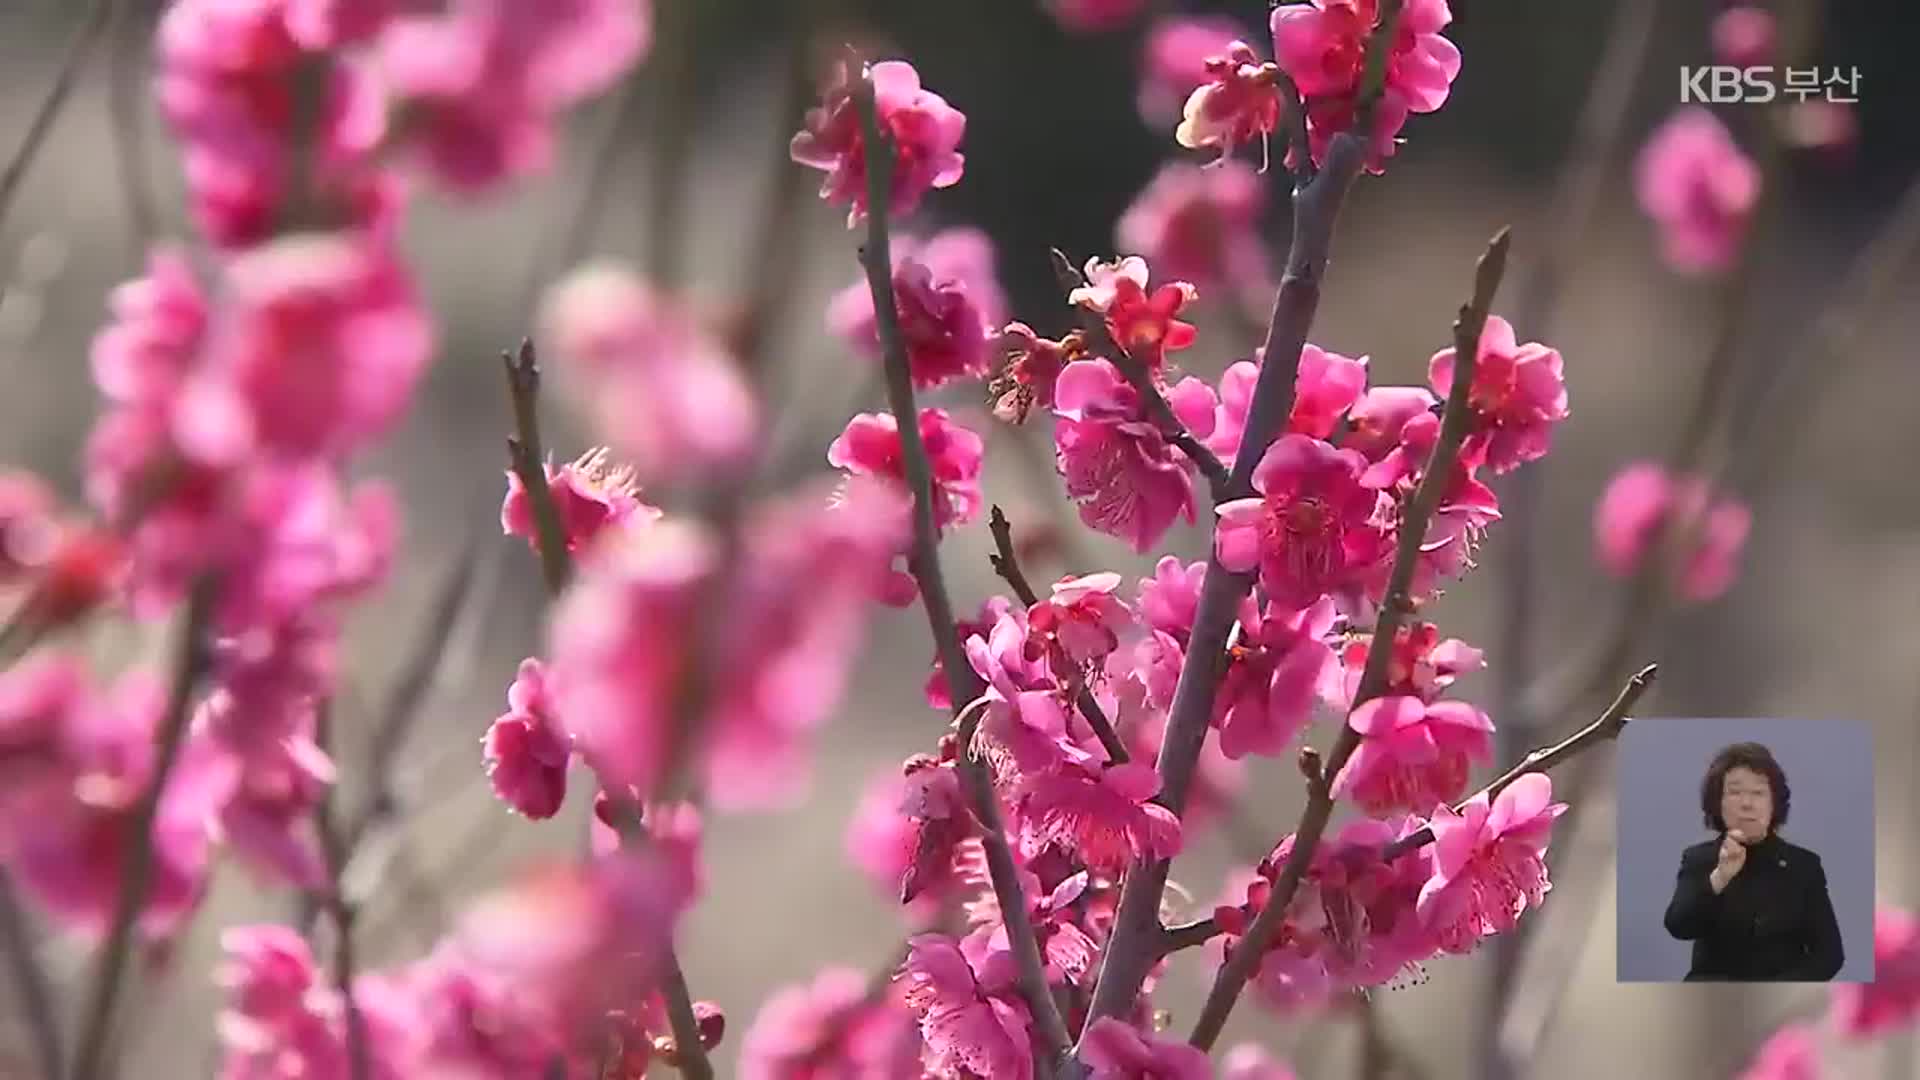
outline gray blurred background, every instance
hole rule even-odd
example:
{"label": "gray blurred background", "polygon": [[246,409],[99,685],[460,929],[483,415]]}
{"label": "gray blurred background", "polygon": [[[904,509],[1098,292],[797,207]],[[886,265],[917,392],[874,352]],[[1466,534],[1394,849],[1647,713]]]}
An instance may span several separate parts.
{"label": "gray blurred background", "polygon": [[[391,588],[355,615],[341,720],[350,806],[362,799],[370,732],[416,644],[440,630],[434,595],[469,544],[479,552],[475,581],[422,715],[394,760],[407,817],[363,928],[365,965],[408,960],[424,951],[461,900],[533,860],[574,850],[586,801],[579,789],[560,820],[535,825],[507,815],[485,790],[477,743],[520,659],[537,649],[544,601],[532,556],[496,534],[507,415],[496,354],[527,331],[535,285],[586,254],[629,258],[723,313],[759,262],[778,258],[790,283],[768,350],[785,446],[768,486],[824,470],[824,446],[852,412],[880,404],[870,372],[823,333],[822,305],[858,273],[843,214],[810,198],[818,174],[805,173],[793,242],[768,251],[759,221],[792,128],[785,85],[808,23],[915,61],[926,84],[968,114],[966,179],[929,200],[922,225],[974,223],[992,232],[1017,317],[1056,333],[1067,323],[1046,259],[1052,245],[1081,257],[1111,249],[1113,221],[1176,145],[1133,109],[1139,32],[1066,37],[1032,0],[819,4],[755,0],[663,1],[661,38],[634,85],[575,116],[558,172],[483,206],[425,197],[411,208],[407,246],[443,328],[444,350],[405,427],[363,469],[393,477],[406,498],[406,545]],[[1826,4],[1818,63],[1861,68],[1861,146],[1847,159],[1793,155],[1784,173],[1785,211],[1765,238],[1738,344],[1736,385],[1781,363],[1802,365],[1784,393],[1751,417],[1767,455],[1747,479],[1756,519],[1739,585],[1726,597],[1636,636],[1630,661],[1663,664],[1642,715],[1774,715],[1865,720],[1875,731],[1880,898],[1920,902],[1919,797],[1920,505],[1911,497],[1920,273],[1908,266],[1845,355],[1817,357],[1807,334],[1920,165],[1919,88],[1906,54],[1911,15],[1891,2]],[[1466,62],[1444,111],[1412,120],[1387,176],[1361,181],[1347,207],[1312,341],[1342,353],[1371,355],[1377,382],[1419,382],[1466,292],[1472,262],[1500,224],[1516,226],[1511,289],[1543,255],[1552,191],[1616,5],[1456,2],[1452,29]],[[1632,197],[1630,152],[1677,101],[1679,65],[1705,62],[1710,2],[1663,3],[1627,116],[1627,152],[1606,160],[1596,217],[1573,253],[1547,338],[1564,352],[1573,413],[1541,471],[1533,666],[1579,657],[1610,624],[1623,587],[1593,566],[1590,512],[1607,478],[1628,460],[1667,453],[1716,333],[1719,285],[1668,273]],[[717,999],[730,1014],[723,1075],[760,1000],[830,962],[870,969],[894,950],[901,918],[843,859],[843,827],[867,780],[929,744],[942,723],[917,696],[931,651],[921,614],[880,613],[850,696],[819,746],[812,798],[795,812],[709,820],[709,893],[687,926],[681,949],[696,996]],[[78,454],[96,406],[85,359],[107,290],[141,265],[112,105],[135,102],[141,172],[156,187],[165,233],[182,235],[178,176],[163,133],[146,111],[144,26],[121,24],[91,62],[0,231],[1,456],[79,497]],[[1574,832],[1555,836],[1565,860],[1539,928],[1559,959],[1518,968],[1534,1076],[1729,1076],[1779,1021],[1822,1008],[1818,989],[1616,985],[1610,804],[1603,785]],[[135,1076],[207,1075],[217,997],[207,974],[222,925],[290,916],[297,899],[228,870],[188,938],[136,995],[123,1038]],[[1435,962],[1426,984],[1375,996],[1382,1025],[1430,1078],[1479,1077],[1486,959]],[[0,5],[0,155],[11,155],[84,13],[80,2],[9,0]],[[1243,843],[1209,834],[1175,868],[1197,911],[1214,902],[1224,872],[1288,830],[1302,798],[1290,763],[1255,762]],[[1072,519],[1047,471],[1044,425],[993,430],[986,492],[1023,528]],[[1228,1032],[1292,1056],[1304,1077],[1356,1075],[1357,1026],[1315,1015],[1286,1021],[1244,1003]],[[1437,606],[1442,630],[1488,648],[1489,670],[1458,689],[1492,707],[1505,533],[1497,526],[1476,574]],[[996,590],[984,520],[946,542],[947,574],[963,612]],[[1217,304],[1200,311],[1202,341],[1183,366],[1209,379],[1248,348],[1243,327]],[[1067,561],[1034,560],[1035,580],[1106,566],[1137,576],[1152,563],[1089,535]],[[1173,963],[1159,1001],[1185,1030],[1210,974],[1194,952]],[[1835,1055],[1840,1075],[1917,1077],[1909,1046]],[[550,399],[547,444],[564,458],[586,447],[589,436]],[[1236,14],[1257,34],[1265,3],[1163,3],[1162,7]],[[52,940],[42,954],[70,990],[85,958]],[[151,643],[104,633],[92,644],[112,659],[138,659]],[[1167,550],[1200,558],[1206,536],[1189,528],[1169,535]],[[1275,187],[1270,236],[1285,251],[1284,200]],[[596,173],[605,205],[580,218]],[[25,1049],[15,1022],[0,1045]]]}

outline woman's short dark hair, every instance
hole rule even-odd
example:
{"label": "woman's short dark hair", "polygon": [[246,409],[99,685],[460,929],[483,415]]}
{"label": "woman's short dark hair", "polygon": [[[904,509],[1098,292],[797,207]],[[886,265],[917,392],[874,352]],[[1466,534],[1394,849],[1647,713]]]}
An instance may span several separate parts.
{"label": "woman's short dark hair", "polygon": [[1772,797],[1772,818],[1768,831],[1776,830],[1787,822],[1790,808],[1791,792],[1785,773],[1766,746],[1756,742],[1744,742],[1726,746],[1717,753],[1708,768],[1701,786],[1701,806],[1706,826],[1717,833],[1727,830],[1720,810],[1726,774],[1734,768],[1744,768],[1764,777],[1770,786]]}

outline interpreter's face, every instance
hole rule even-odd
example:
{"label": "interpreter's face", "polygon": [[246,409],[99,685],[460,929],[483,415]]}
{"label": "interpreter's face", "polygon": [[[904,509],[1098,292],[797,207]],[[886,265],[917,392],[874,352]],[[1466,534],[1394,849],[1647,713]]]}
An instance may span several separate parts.
{"label": "interpreter's face", "polygon": [[1743,767],[1735,767],[1725,774],[1721,804],[1721,816],[1729,831],[1738,830],[1746,841],[1757,841],[1767,835],[1773,814],[1773,798],[1770,784],[1764,775]]}

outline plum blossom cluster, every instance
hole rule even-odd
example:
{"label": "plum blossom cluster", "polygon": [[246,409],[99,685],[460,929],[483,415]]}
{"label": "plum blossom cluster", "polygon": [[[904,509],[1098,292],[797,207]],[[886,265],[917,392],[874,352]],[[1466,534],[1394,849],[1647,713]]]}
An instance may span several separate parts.
{"label": "plum blossom cluster", "polygon": [[[618,1062],[624,1076],[640,1076],[654,1060],[673,1062],[677,1049],[655,981],[667,941],[665,932],[695,895],[686,886],[695,876],[681,852],[666,846],[655,852],[531,874],[472,903],[453,930],[423,958],[393,968],[359,973],[344,991],[317,963],[306,940],[289,926],[259,925],[230,928],[222,936],[224,958],[216,977],[227,998],[217,1026],[224,1054],[221,1076],[238,1079],[294,1076],[339,1077],[354,1075],[353,1056],[364,1055],[368,1075],[379,1077],[438,1075],[520,1077],[547,1075],[558,1064],[567,1076],[603,1075],[601,1062]],[[702,1043],[717,1044],[724,1031],[724,1015],[704,1001],[696,1006]]]}
{"label": "plum blossom cluster", "polygon": [[[1224,158],[1241,144],[1258,139],[1264,150],[1288,107],[1281,86],[1283,76],[1297,93],[1313,165],[1323,164],[1336,134],[1353,130],[1366,141],[1365,169],[1378,174],[1398,147],[1400,132],[1411,114],[1434,112],[1444,104],[1462,64],[1458,48],[1440,33],[1453,19],[1446,0],[1412,0],[1400,6],[1385,47],[1381,83],[1366,87],[1368,39],[1385,29],[1379,0],[1311,0],[1273,6],[1269,22],[1274,60],[1262,61],[1250,43],[1235,39],[1220,47],[1217,36],[1226,30],[1199,20],[1161,28],[1151,44],[1152,74],[1161,86],[1191,82],[1192,56],[1209,48],[1217,50],[1202,61],[1203,78],[1189,90],[1176,138],[1182,146],[1214,150]],[[1287,152],[1288,167],[1300,168],[1298,147]]]}
{"label": "plum blossom cluster", "polygon": [[[215,850],[225,847],[266,878],[325,898],[339,889],[316,836],[316,811],[336,777],[323,722],[336,687],[344,608],[385,581],[400,538],[399,504],[386,484],[341,477],[404,417],[437,346],[437,331],[398,245],[398,225],[416,185],[483,195],[542,168],[561,112],[619,80],[647,48],[651,12],[644,0],[425,4],[188,0],[168,6],[156,35],[155,95],[181,150],[194,242],[156,246],[139,278],[115,288],[90,361],[105,406],[84,450],[85,514],[59,508],[37,482],[10,476],[0,491],[0,587],[17,596],[0,685],[0,864],[62,929],[106,936],[126,895],[139,898],[133,929],[152,941],[171,937],[205,892]],[[359,1011],[387,1076],[505,1053],[541,1059],[559,1015],[516,1017],[498,1002],[538,973],[474,960],[471,949],[402,974],[368,977]],[[226,1076],[343,1075],[346,1004],[319,976],[298,934],[271,926],[232,937]],[[187,598],[184,654],[170,686],[139,669],[106,684],[79,660],[49,651],[12,659],[110,602],[149,624],[179,615]],[[555,759],[542,670],[531,665],[514,695],[519,726],[493,740],[503,782],[557,803],[551,776],[515,762]],[[569,522],[581,534],[651,513],[603,456],[569,466]],[[689,896],[609,868],[573,882],[568,903],[664,903],[647,917],[662,924]],[[496,1033],[474,1017],[500,1008],[503,1026],[544,1032],[507,1050],[478,1048]],[[126,878],[138,844],[152,855],[144,891],[130,892]],[[539,1009],[560,1008],[577,976],[557,970]],[[582,907],[577,926],[625,924],[631,912],[594,921]]]}

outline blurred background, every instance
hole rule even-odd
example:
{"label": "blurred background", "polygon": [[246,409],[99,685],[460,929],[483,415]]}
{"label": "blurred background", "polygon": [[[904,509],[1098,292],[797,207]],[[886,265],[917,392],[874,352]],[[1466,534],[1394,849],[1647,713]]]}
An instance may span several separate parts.
{"label": "blurred background", "polygon": [[[444,350],[408,422],[363,471],[392,477],[408,511],[403,556],[388,591],[356,611],[339,722],[348,800],[362,800],[367,754],[392,760],[403,820],[374,838],[395,856],[369,862],[384,888],[361,922],[363,966],[408,960],[426,950],[463,899],[542,857],[576,849],[586,798],[545,824],[510,817],[485,788],[477,744],[521,658],[537,650],[545,602],[534,557],[497,533],[508,413],[496,356],[529,331],[540,286],[588,256],[629,260],[724,319],[763,263],[781,288],[768,351],[780,449],[764,477],[769,491],[826,470],[825,445],[852,414],[882,404],[872,368],[825,333],[824,303],[859,274],[843,213],[812,198],[818,176],[785,158],[815,61],[840,40],[915,62],[926,85],[968,115],[965,179],[928,199],[913,230],[968,223],[989,231],[1015,316],[1055,335],[1069,324],[1047,253],[1112,254],[1115,221],[1178,146],[1134,106],[1145,17],[1120,32],[1070,35],[1036,1],[656,0],[659,38],[631,84],[575,115],[555,172],[488,203],[416,202],[405,242],[442,328]],[[1663,666],[1639,719],[1756,715],[1867,720],[1874,729],[1881,900],[1920,903],[1920,505],[1904,472],[1918,456],[1920,267],[1889,257],[1883,297],[1862,310],[1856,272],[1920,168],[1920,70],[1909,64],[1911,12],[1889,1],[1819,4],[1808,66],[1859,68],[1858,138],[1846,149],[1784,153],[1779,211],[1754,238],[1728,393],[1741,417],[1734,475],[1755,516],[1737,587],[1719,601],[1638,624],[1620,662]],[[1489,235],[1514,225],[1514,264],[1497,310],[1564,353],[1572,410],[1550,457],[1532,467],[1536,511],[1524,672],[1548,678],[1613,637],[1626,587],[1594,566],[1592,509],[1608,478],[1628,462],[1669,453],[1722,328],[1726,280],[1672,274],[1632,193],[1632,154],[1678,103],[1681,65],[1709,63],[1707,0],[1660,4],[1629,72],[1619,145],[1598,161],[1592,216],[1556,251],[1564,170],[1588,90],[1628,3],[1530,4],[1456,0],[1449,34],[1466,58],[1445,109],[1410,121],[1387,174],[1358,183],[1339,229],[1313,342],[1348,355],[1371,355],[1375,383],[1423,382]],[[1780,1022],[1824,1007],[1820,989],[1616,985],[1610,775],[1603,761],[1573,829],[1556,835],[1557,885],[1526,953],[1431,963],[1425,984],[1376,994],[1378,1028],[1403,1051],[1405,1076],[1486,1077],[1489,1031],[1524,1049],[1522,1076],[1731,1076]],[[184,236],[178,170],[145,89],[154,3],[128,3],[90,59],[0,228],[0,462],[33,469],[77,500],[79,452],[97,406],[85,359],[109,289],[142,265],[137,192],[150,187],[161,233]],[[810,798],[793,812],[709,819],[707,895],[687,925],[681,951],[696,997],[718,1000],[730,1015],[722,1076],[761,1000],[831,962],[873,969],[894,953],[902,917],[844,858],[844,828],[865,784],[930,745],[942,722],[918,698],[931,650],[921,613],[879,613],[850,695],[819,745]],[[228,869],[190,933],[135,995],[122,1036],[133,1076],[207,1075],[214,1059],[212,962],[221,926],[291,916],[298,899]],[[939,396],[991,435],[986,491],[1024,533],[1060,526],[1068,536],[1028,562],[1035,581],[1108,567],[1137,578],[1152,562],[1077,528],[1051,469],[1044,419],[1017,429],[993,423],[971,389]],[[0,7],[0,156],[12,156],[91,5],[74,0],[9,0]],[[1250,862],[1290,828],[1303,799],[1291,762],[1254,761],[1243,823],[1194,845],[1174,870],[1196,912],[1212,906],[1228,867]],[[1502,721],[1506,567],[1519,548],[1503,522],[1482,551],[1481,567],[1436,607],[1442,631],[1487,649],[1489,668],[1458,687]],[[1361,1029],[1341,1016],[1278,1017],[1244,1001],[1222,1045],[1252,1039],[1291,1057],[1303,1077],[1355,1075]],[[1200,341],[1181,366],[1209,380],[1252,347],[1250,319],[1219,295],[1199,307]],[[963,613],[997,590],[984,519],[947,539],[946,573]],[[444,647],[413,729],[398,747],[371,738],[425,646]],[[1185,1030],[1211,970],[1191,952],[1175,959],[1157,1001]],[[1840,1075],[1917,1077],[1911,1041],[1836,1055]],[[1265,3],[1161,2],[1153,9],[1236,17],[1266,55]],[[1514,317],[1513,299],[1544,266],[1560,275],[1542,326]],[[564,460],[591,436],[549,396],[547,445]],[[1277,264],[1288,234],[1284,174],[1272,171],[1265,233]],[[42,956],[70,993],[85,959],[69,942],[44,940]],[[23,1048],[17,1003],[1,996],[0,1046]],[[106,634],[92,646],[137,661],[154,643]],[[1567,731],[1598,711],[1583,697],[1573,714],[1540,717],[1542,733]],[[1177,527],[1166,550],[1202,558],[1205,533]],[[1489,1011],[1496,981],[1516,1004],[1502,1019]],[[1846,347],[1819,347],[1826,312]],[[1,1076],[31,1060],[0,1053]],[[1745,141],[1758,123],[1727,116]],[[790,230],[756,227],[790,213]]]}

